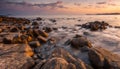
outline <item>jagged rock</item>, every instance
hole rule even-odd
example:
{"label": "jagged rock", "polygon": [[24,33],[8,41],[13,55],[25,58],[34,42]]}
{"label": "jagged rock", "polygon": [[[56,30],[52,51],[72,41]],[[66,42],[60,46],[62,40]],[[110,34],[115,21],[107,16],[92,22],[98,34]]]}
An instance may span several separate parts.
{"label": "jagged rock", "polygon": [[83,28],[90,29],[92,31],[103,30],[107,28],[108,25],[109,27],[109,24],[104,22],[105,21],[100,22],[98,21],[94,21],[96,22],[91,22],[84,24],[83,23],[81,27]]}
{"label": "jagged rock", "polygon": [[43,30],[44,28],[45,32],[49,33],[52,32],[52,28],[50,27],[44,27]]}
{"label": "jagged rock", "polygon": [[19,29],[16,27],[12,27],[10,30],[10,32],[19,32]]}
{"label": "jagged rock", "polygon": [[89,51],[88,56],[89,54],[89,58],[92,64],[95,69],[120,69],[120,56],[117,55],[112,53],[109,51],[100,47],[97,47],[93,48]]}
{"label": "jagged rock", "polygon": [[32,47],[39,47],[40,45],[39,41],[31,41],[33,42],[29,42],[29,45]]}
{"label": "jagged rock", "polygon": [[4,38],[3,39],[3,43],[6,44],[11,44],[12,43],[12,39],[11,39],[7,37],[6,37]]}
{"label": "jagged rock", "polygon": [[[31,57],[26,55],[26,53],[25,55],[26,51],[25,48],[26,50],[26,45],[18,44],[20,45],[13,44],[9,45],[1,44],[0,47],[0,69],[25,69],[22,67],[29,68],[29,66],[33,66],[34,64],[34,62]],[[32,63],[28,62],[28,60],[33,62]],[[24,64],[29,63],[28,66]]]}
{"label": "jagged rock", "polygon": [[38,38],[37,38],[39,42],[44,43],[48,42],[47,41],[47,39],[42,36],[38,36]]}
{"label": "jagged rock", "polygon": [[49,43],[51,44],[55,44],[57,42],[55,37],[50,37],[52,38],[48,39]]}
{"label": "jagged rock", "polygon": [[39,34],[44,37],[48,37],[48,33],[45,32],[41,30],[39,30]]}
{"label": "jagged rock", "polygon": [[39,25],[39,23],[35,22],[33,22],[32,25]]}
{"label": "jagged rock", "polygon": [[48,58],[47,59],[47,60],[40,61],[33,69],[94,69],[92,67],[84,63],[82,60],[75,58],[68,52],[64,49],[59,47],[56,47],[52,52]]}
{"label": "jagged rock", "polygon": [[78,49],[82,47],[86,46],[90,48],[92,47],[92,45],[90,41],[86,38],[81,36],[82,37],[78,37],[77,35],[77,38],[73,38],[71,41],[71,47]]}
{"label": "jagged rock", "polygon": [[41,21],[43,19],[39,17],[37,18],[36,19],[36,20]]}
{"label": "jagged rock", "polygon": [[120,26],[115,26],[115,28],[120,28]]}

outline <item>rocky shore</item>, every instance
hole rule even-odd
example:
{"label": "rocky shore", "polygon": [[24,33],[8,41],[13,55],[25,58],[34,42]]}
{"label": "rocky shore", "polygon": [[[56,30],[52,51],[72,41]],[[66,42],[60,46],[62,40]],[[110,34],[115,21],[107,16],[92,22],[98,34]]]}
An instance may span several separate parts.
{"label": "rocky shore", "polygon": [[[107,23],[103,21],[102,22],[98,21],[90,22],[84,24],[76,25],[79,29],[72,28],[73,29],[69,28],[71,33],[73,33],[73,35],[71,37],[67,37],[70,35],[62,32],[66,32],[64,30],[68,31],[68,27],[63,26],[58,28],[58,27],[53,26],[51,25],[56,25],[57,20],[53,19],[49,19],[49,22],[50,20],[51,24],[48,23],[46,24],[44,19],[39,17],[35,19],[31,20],[24,18],[18,18],[12,17],[0,16],[0,69],[120,69],[120,58],[119,54],[115,54],[110,51],[99,46],[100,47],[95,47],[90,39],[85,36],[93,36],[87,32],[83,32],[81,36],[81,34],[74,34],[75,31],[79,31],[77,30],[82,29],[87,29],[93,32],[98,31],[103,31],[107,29],[113,27]],[[117,26],[115,26],[115,28],[120,28]],[[65,29],[61,31],[61,29]]]}

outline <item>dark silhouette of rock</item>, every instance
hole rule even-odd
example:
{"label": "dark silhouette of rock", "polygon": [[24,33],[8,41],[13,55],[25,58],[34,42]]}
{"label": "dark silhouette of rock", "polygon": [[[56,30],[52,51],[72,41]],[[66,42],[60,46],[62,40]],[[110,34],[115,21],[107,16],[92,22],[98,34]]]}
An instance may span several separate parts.
{"label": "dark silhouette of rock", "polygon": [[105,21],[100,22],[98,21],[94,21],[96,22],[91,22],[84,24],[83,23],[81,27],[83,28],[90,29],[92,31],[105,30],[108,26],[109,28],[109,24],[104,22]]}
{"label": "dark silhouette of rock", "polygon": [[43,30],[44,28],[45,32],[49,33],[52,32],[52,28],[50,27],[44,27]]}
{"label": "dark silhouette of rock", "polygon": [[111,52],[104,49],[100,47],[96,47],[94,48],[93,48],[90,50],[88,56],[89,54],[89,58],[92,64],[95,69],[120,69],[120,56],[117,55],[112,53]]}
{"label": "dark silhouette of rock", "polygon": [[11,39],[7,37],[6,37],[4,38],[3,39],[3,43],[6,44],[11,44],[12,43],[12,39]]}
{"label": "dark silhouette of rock", "polygon": [[29,45],[32,47],[39,47],[40,45],[39,41],[31,41],[33,42],[29,42]]}
{"label": "dark silhouette of rock", "polygon": [[10,32],[19,32],[19,29],[16,27],[12,27],[10,30]]}
{"label": "dark silhouette of rock", "polygon": [[47,41],[47,39],[46,38],[42,36],[38,36],[37,38],[40,43],[46,43]]}
{"label": "dark silhouette of rock", "polygon": [[39,17],[35,19],[37,20],[38,21],[44,20],[43,19]]}

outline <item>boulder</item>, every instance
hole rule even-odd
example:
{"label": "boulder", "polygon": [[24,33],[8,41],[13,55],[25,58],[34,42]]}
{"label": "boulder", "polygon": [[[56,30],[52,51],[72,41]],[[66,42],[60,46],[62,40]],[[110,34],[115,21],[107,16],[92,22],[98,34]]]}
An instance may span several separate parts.
{"label": "boulder", "polygon": [[38,21],[41,21],[43,19],[39,17],[35,19]]}
{"label": "boulder", "polygon": [[47,41],[47,39],[42,36],[38,36],[38,38],[37,38],[39,42],[44,43],[48,42]]}
{"label": "boulder", "polygon": [[50,27],[44,27],[43,30],[44,28],[45,32],[49,33],[52,32],[52,28]]}
{"label": "boulder", "polygon": [[34,69],[94,69],[92,67],[86,64],[81,60],[77,58],[75,58],[68,52],[64,49],[59,47],[56,47],[52,52],[49,57],[48,57],[46,61],[44,61],[44,60],[40,62],[40,63],[36,65]]}
{"label": "boulder", "polygon": [[33,42],[29,42],[29,45],[32,47],[39,47],[40,45],[39,41],[31,41]]}
{"label": "boulder", "polygon": [[108,26],[109,28],[109,24],[104,22],[105,21],[99,22],[101,21],[95,21],[93,22],[89,22],[85,24],[81,24],[83,25],[80,27],[84,28],[89,29],[92,31],[105,30]]}
{"label": "boulder", "polygon": [[45,32],[41,30],[39,30],[39,34],[44,37],[48,37],[48,33]]}
{"label": "boulder", "polygon": [[[58,48],[60,47],[56,48],[55,48],[52,53],[50,57],[48,58],[57,58],[55,57],[60,58],[62,58],[67,61],[68,65],[67,67],[68,67],[67,69],[69,69],[69,67],[70,65],[71,68],[80,69],[93,69],[88,65],[83,62],[83,61],[78,58],[74,58],[69,52],[62,48]],[[63,67],[63,69],[64,69],[64,68]]]}
{"label": "boulder", "polygon": [[78,49],[85,46],[91,48],[92,46],[91,42],[85,37],[81,36],[82,37],[73,38],[71,41],[71,47]]}
{"label": "boulder", "polygon": [[89,54],[89,58],[92,64],[95,69],[120,69],[120,56],[117,55],[112,53],[109,51],[100,47],[97,47],[93,48],[89,51],[88,56]]}
{"label": "boulder", "polygon": [[11,39],[7,37],[6,37],[4,38],[3,39],[3,43],[6,44],[11,44],[12,43],[12,39]]}
{"label": "boulder", "polygon": [[[0,69],[23,69],[27,68],[28,69],[35,64],[34,63],[34,62],[31,57],[26,55],[26,51],[25,48],[26,50],[26,45],[18,44],[20,45],[16,44],[18,45],[14,44],[9,45],[1,44],[0,47]],[[31,61],[33,62],[28,62]],[[26,64],[28,65],[25,65]]]}
{"label": "boulder", "polygon": [[39,23],[35,22],[33,22],[32,25],[39,25]]}
{"label": "boulder", "polygon": [[10,27],[10,32],[19,32],[19,29],[16,27],[12,27],[11,29]]}

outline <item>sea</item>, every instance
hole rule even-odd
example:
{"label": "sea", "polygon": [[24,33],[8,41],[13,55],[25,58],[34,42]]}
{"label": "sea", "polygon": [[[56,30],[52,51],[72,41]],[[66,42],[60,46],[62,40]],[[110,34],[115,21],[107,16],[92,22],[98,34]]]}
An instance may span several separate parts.
{"label": "sea", "polygon": [[[44,25],[41,26],[49,26],[58,28],[58,31],[54,31],[50,33],[50,36],[53,37],[59,37],[59,40],[57,44],[60,46],[63,46],[65,41],[67,41],[67,40],[72,38],[73,37],[77,34],[82,35],[88,38],[91,42],[94,47],[95,47],[99,46],[104,48],[116,54],[120,55],[120,28],[114,28],[115,25],[116,26],[120,26],[120,15],[39,15],[35,16],[14,16],[17,17],[22,17],[26,18],[31,19],[31,20],[36,18],[39,17],[43,18],[44,20],[42,22]],[[93,32],[87,29],[82,28],[78,26],[75,25],[79,25],[84,24],[89,22],[93,22],[94,21],[104,21],[112,26],[114,27],[108,27],[106,30],[101,31],[97,31]],[[49,20],[51,19],[55,19],[56,21],[57,22],[53,23]],[[87,32],[88,34],[89,35],[85,35],[84,32]],[[68,48],[67,45],[66,48]],[[39,21],[38,22],[39,24]]]}

